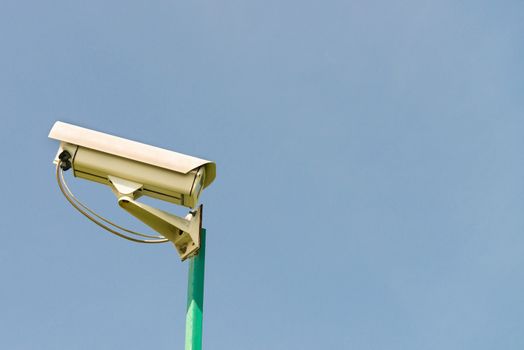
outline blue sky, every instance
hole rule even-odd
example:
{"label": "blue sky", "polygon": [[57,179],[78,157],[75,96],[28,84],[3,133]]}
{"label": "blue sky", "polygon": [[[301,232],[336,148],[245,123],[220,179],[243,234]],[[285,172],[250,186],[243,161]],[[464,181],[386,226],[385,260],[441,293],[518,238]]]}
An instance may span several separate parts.
{"label": "blue sky", "polygon": [[[55,119],[217,161],[217,180],[202,196],[208,233],[204,333],[204,349],[521,349],[524,345],[524,167],[522,160],[524,121],[524,3],[520,1],[93,1],[1,1],[0,6],[0,114],[2,122],[2,243],[0,247],[0,347],[7,349],[174,349],[183,347],[187,263],[180,263],[171,246],[138,246],[103,232],[68,206],[55,184],[52,160],[58,145],[46,137]],[[117,221],[135,227],[141,226],[119,209],[109,188],[69,177],[70,186],[81,199]]]}

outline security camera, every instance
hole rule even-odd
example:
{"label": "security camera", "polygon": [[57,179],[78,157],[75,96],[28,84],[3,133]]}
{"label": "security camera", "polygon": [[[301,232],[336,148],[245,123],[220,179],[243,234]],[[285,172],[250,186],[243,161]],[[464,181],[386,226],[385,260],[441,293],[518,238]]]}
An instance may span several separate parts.
{"label": "security camera", "polygon": [[[195,208],[202,190],[212,183],[216,175],[216,166],[213,162],[118,137],[73,125],[57,121],[48,136],[61,142],[54,161],[57,167],[57,177],[61,190],[73,206],[100,226],[107,229],[108,227],[98,219],[117,227],[122,228],[97,215],[74,197],[65,183],[62,172],[71,169],[74,176],[109,186],[117,197],[119,206],[161,234],[160,238],[154,241],[130,239],[147,243],[154,243],[168,240],[174,243],[182,260],[197,254],[200,244],[200,237],[202,206],[190,211],[186,217],[182,218],[136,201],[140,196],[149,196],[193,209]],[[124,229],[127,233],[137,233]],[[114,229],[108,229],[114,233]]]}

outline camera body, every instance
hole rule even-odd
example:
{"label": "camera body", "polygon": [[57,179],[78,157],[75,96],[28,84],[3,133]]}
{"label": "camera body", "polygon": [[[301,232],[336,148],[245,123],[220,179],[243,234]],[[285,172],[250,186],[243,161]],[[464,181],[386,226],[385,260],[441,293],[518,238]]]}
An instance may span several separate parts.
{"label": "camera body", "polygon": [[211,184],[216,175],[216,166],[213,162],[133,141],[61,122],[56,122],[50,132],[49,137],[61,141],[59,149],[55,158],[55,163],[59,163],[59,155],[66,151],[71,155],[71,165],[74,176],[111,186],[111,176],[141,184],[140,195],[148,196],[191,208],[197,205],[199,196],[204,188]]}

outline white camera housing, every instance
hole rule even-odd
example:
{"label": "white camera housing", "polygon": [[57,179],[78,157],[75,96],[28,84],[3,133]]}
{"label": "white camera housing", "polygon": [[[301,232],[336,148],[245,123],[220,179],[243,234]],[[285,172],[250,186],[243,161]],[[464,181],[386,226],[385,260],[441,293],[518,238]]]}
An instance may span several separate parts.
{"label": "white camera housing", "polygon": [[191,208],[196,206],[202,190],[214,181],[216,174],[216,166],[214,162],[209,161],[118,137],[57,121],[49,133],[50,138],[61,141],[60,147],[55,158],[55,164],[59,161],[58,157],[64,150],[69,152],[73,158],[71,163],[74,176],[112,186],[110,176],[119,178],[142,184],[141,194]]}
{"label": "white camera housing", "polygon": [[[57,166],[57,178],[60,188],[70,203],[84,215],[105,229],[122,237],[126,237],[97,220],[79,206],[83,207],[105,222],[109,222],[93,212],[76,200],[60,180],[59,171],[72,168],[74,176],[110,186],[117,197],[119,206],[162,235],[161,239],[155,242],[126,238],[130,240],[146,243],[157,243],[163,241],[171,241],[175,246],[182,260],[197,254],[200,247],[200,236],[202,217],[202,206],[190,212],[186,217],[182,218],[136,201],[140,197],[144,195],[191,208],[195,208],[202,190],[214,181],[216,174],[216,166],[213,162],[95,131],[58,121],[54,125],[49,134],[50,138],[60,141],[60,146],[54,161]],[[111,223],[114,227],[122,228]]]}

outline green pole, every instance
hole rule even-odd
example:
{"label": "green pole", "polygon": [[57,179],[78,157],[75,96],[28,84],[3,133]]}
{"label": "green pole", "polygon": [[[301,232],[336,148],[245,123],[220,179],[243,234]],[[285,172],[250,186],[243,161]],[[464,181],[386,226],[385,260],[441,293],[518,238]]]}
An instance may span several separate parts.
{"label": "green pole", "polygon": [[205,261],[206,229],[201,229],[201,245],[198,253],[195,257],[191,258],[189,268],[188,277],[187,307],[186,312],[186,327],[185,350],[202,350],[202,331],[203,309],[204,283]]}

